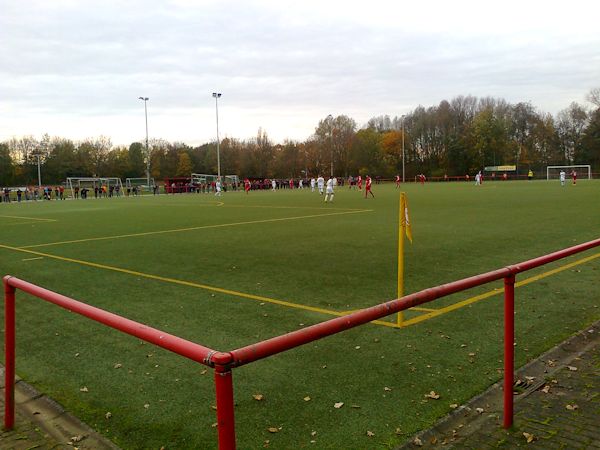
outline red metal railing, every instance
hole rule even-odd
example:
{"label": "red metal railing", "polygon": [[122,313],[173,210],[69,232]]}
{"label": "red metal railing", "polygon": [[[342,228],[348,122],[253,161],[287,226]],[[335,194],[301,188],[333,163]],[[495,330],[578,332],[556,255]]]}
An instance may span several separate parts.
{"label": "red metal railing", "polygon": [[585,243],[500,269],[424,290],[356,312],[228,352],[219,352],[58,294],[10,276],[4,277],[5,299],[5,378],[5,426],[8,430],[14,426],[15,333],[15,290],[20,290],[106,325],[154,344],[197,362],[214,368],[219,444],[219,449],[235,449],[234,403],[232,369],[346,330],[449,295],[504,278],[504,412],[503,425],[506,429],[512,425],[513,417],[514,349],[514,297],[515,275],[563,258],[600,246],[600,238]]}

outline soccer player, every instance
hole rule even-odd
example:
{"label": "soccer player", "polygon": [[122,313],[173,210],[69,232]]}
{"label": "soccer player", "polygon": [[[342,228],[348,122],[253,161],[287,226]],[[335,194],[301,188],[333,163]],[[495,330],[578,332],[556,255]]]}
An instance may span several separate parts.
{"label": "soccer player", "polygon": [[330,177],[327,182],[326,187],[326,192],[324,202],[328,202],[328,196],[329,198],[330,203],[333,202],[334,192],[334,182],[332,177],[330,175]]}
{"label": "soccer player", "polygon": [[366,176],[365,185],[365,199],[369,193],[370,193],[374,199],[374,195],[371,190],[372,181],[370,176],[368,175]]}
{"label": "soccer player", "polygon": [[215,184],[215,196],[221,196],[221,182],[218,178]]}
{"label": "soccer player", "polygon": [[246,194],[248,194],[250,190],[251,184],[250,185],[250,181],[247,177],[245,180],[244,178],[244,187]]}
{"label": "soccer player", "polygon": [[566,172],[565,174],[564,170],[561,170],[559,174],[559,175],[561,186],[565,186]]}
{"label": "soccer player", "polygon": [[357,180],[357,185],[359,190],[362,190],[362,179],[361,175],[358,175]]}
{"label": "soccer player", "polygon": [[325,180],[324,179],[320,174],[317,179],[317,183],[318,189],[320,194],[323,195],[324,191]]}
{"label": "soccer player", "polygon": [[571,174],[573,182],[573,185],[576,185],[577,175],[577,173],[574,169]]}
{"label": "soccer player", "polygon": [[277,185],[277,183],[275,179],[273,179],[271,183],[272,185],[272,191],[275,192]]}
{"label": "soccer player", "polygon": [[310,181],[311,191],[312,192],[314,192],[315,191],[316,181],[314,177],[312,177]]}
{"label": "soccer player", "polygon": [[475,179],[475,184],[477,185],[481,185],[481,171],[480,171],[476,174]]}
{"label": "soccer player", "polygon": [[396,188],[400,188],[400,176],[398,175],[395,176]]}

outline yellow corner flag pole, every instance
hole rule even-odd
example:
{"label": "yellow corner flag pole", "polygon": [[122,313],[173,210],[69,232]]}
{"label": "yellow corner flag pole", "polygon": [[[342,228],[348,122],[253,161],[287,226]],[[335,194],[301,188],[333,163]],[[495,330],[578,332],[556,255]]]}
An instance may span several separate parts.
{"label": "yellow corner flag pole", "polygon": [[[400,298],[404,296],[404,236],[406,236],[412,244],[412,232],[409,218],[408,203],[405,192],[401,192],[399,202],[399,216],[398,239],[398,268],[397,275],[398,279],[397,284],[397,298]],[[402,311],[399,311],[397,317],[397,325],[402,325],[404,319]]]}

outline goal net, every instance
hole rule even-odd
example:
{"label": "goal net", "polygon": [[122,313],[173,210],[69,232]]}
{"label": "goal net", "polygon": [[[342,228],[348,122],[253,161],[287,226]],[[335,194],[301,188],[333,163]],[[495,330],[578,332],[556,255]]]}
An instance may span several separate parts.
{"label": "goal net", "polygon": [[574,171],[579,179],[592,179],[591,165],[566,165],[564,166],[547,166],[547,180],[559,179],[561,171],[564,171],[567,178],[571,177],[571,175]]}
{"label": "goal net", "polygon": [[106,196],[120,196],[123,191],[123,186],[120,178],[114,177],[68,177],[66,183],[67,187],[70,191],[72,198],[78,198],[83,190],[88,192],[87,196],[96,198]]}
{"label": "goal net", "polygon": [[[154,178],[149,179],[145,177],[141,178],[126,178],[125,188],[131,188],[136,187],[141,190],[145,190],[150,192],[155,184]],[[149,180],[149,185],[148,183]]]}
{"label": "goal net", "polygon": [[[212,184],[216,182],[219,176],[215,174],[205,174],[191,173],[191,184],[202,187],[202,186],[207,187],[209,191]],[[230,186],[234,189],[236,189],[239,183],[239,179],[237,175],[226,175],[222,176],[223,186],[227,189],[228,186]]]}

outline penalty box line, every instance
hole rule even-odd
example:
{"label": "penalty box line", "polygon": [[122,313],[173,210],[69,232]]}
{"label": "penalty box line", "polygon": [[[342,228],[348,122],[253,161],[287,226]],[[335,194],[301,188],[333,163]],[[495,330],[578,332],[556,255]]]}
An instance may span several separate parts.
{"label": "penalty box line", "polygon": [[348,210],[340,212],[333,212],[318,214],[270,219],[264,219],[252,221],[248,221],[229,223],[172,229],[137,233],[90,238],[62,241],[47,243],[22,246],[18,249],[28,249],[44,247],[78,243],[90,242],[135,237],[193,231],[205,229],[219,228],[276,222],[333,216],[353,214],[365,212],[371,212],[372,210]]}
{"label": "penalty box line", "polygon": [[[37,251],[0,244],[0,248],[29,254],[81,265],[125,274],[178,285],[202,289],[227,295],[249,299],[261,302],[274,304],[291,308],[296,309],[336,316],[344,316],[344,313],[317,307],[309,306],[263,296],[245,293],[189,281],[175,279],[112,266],[60,256],[45,253]],[[378,321],[371,322],[378,325],[396,327],[396,325],[390,322]]]}

